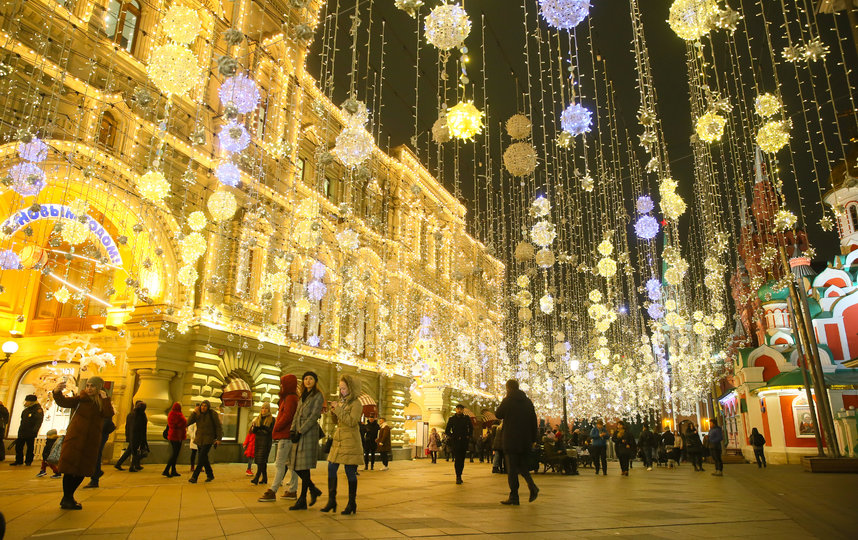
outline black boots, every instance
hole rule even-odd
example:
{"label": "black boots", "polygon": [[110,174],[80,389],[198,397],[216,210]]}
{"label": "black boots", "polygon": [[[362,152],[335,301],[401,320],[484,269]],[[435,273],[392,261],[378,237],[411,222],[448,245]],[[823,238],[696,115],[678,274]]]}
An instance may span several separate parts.
{"label": "black boots", "polygon": [[322,494],[322,491],[313,484],[312,483],[309,487],[310,500],[308,505],[313,506],[316,501],[318,496]]}
{"label": "black boots", "polygon": [[327,512],[336,511],[336,503],[337,481],[337,477],[329,475],[328,480],[328,488],[329,492],[328,501],[326,505],[321,509],[321,512]]}
{"label": "black boots", "polygon": [[344,510],[340,513],[343,515],[347,515],[356,513],[356,501],[357,481],[356,477],[354,480],[350,479],[348,480],[349,496],[348,503]]}
{"label": "black boots", "polygon": [[305,510],[309,507],[307,507],[307,503],[306,496],[302,496],[298,498],[296,502],[293,506],[289,507],[289,510]]}

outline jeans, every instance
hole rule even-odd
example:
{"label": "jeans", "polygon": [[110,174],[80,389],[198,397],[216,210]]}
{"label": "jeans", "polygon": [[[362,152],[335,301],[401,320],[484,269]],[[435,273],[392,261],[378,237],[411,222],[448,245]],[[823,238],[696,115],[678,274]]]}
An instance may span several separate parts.
{"label": "jeans", "polygon": [[593,464],[597,474],[600,469],[600,464],[603,471],[605,474],[607,471],[607,446],[591,446],[590,452]]}
{"label": "jeans", "polygon": [[[271,486],[271,490],[275,492],[279,489],[284,479],[288,468],[287,463],[291,455],[292,441],[288,439],[280,439],[276,441],[275,475],[273,484]],[[287,491],[292,492],[297,492],[298,484],[298,477],[294,470],[289,469],[290,475],[290,479]]]}
{"label": "jeans", "polygon": [[649,447],[643,447],[641,453],[643,457],[644,467],[648,468],[652,467],[653,459],[653,455],[654,449]]}
{"label": "jeans", "polygon": [[[27,465],[31,465],[34,459],[34,453],[35,437],[19,437],[15,443],[16,456],[15,463],[24,463]],[[26,445],[26,456],[24,453],[24,448]]]}
{"label": "jeans", "polygon": [[766,467],[766,461],[763,448],[758,448],[754,447],[754,453],[755,457],[758,467]]}
{"label": "jeans", "polygon": [[[346,464],[344,467],[345,473],[349,482],[357,482],[357,465],[352,465]],[[329,481],[333,481],[333,485],[336,486],[336,480],[337,474],[340,464],[338,463],[328,462],[328,475]]]}
{"label": "jeans", "polygon": [[514,501],[518,501],[519,475],[523,477],[531,492],[535,492],[537,488],[530,474],[529,466],[527,462],[528,453],[506,453],[505,455],[510,493],[509,498]]}
{"label": "jeans", "polygon": [[165,472],[171,472],[176,473],[176,466],[178,458],[182,445],[182,441],[169,441],[171,448],[171,455],[169,459],[165,468]]}
{"label": "jeans", "polygon": [[717,471],[722,471],[723,467],[722,452],[720,444],[718,446],[710,449],[710,455],[713,457],[715,469]]}
{"label": "jeans", "polygon": [[456,476],[459,477],[462,475],[463,470],[466,456],[468,448],[466,442],[462,444],[454,444],[453,446],[454,468]]}
{"label": "jeans", "polygon": [[193,478],[197,478],[202,470],[204,469],[208,478],[212,478],[214,477],[212,468],[209,459],[209,452],[214,444],[200,444],[199,447],[199,459],[193,474]]}

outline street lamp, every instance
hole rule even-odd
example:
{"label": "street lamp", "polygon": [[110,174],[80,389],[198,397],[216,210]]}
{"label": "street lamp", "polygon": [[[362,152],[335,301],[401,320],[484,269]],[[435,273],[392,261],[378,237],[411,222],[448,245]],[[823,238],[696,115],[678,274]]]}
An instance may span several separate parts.
{"label": "street lamp", "polygon": [[2,343],[2,352],[5,353],[5,357],[0,362],[0,369],[10,360],[11,355],[15,353],[19,350],[19,346],[17,342],[10,340]]}

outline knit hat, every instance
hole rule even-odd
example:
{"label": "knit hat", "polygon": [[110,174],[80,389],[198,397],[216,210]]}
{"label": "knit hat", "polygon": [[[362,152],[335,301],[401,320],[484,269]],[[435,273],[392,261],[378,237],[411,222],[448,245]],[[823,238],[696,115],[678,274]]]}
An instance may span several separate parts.
{"label": "knit hat", "polygon": [[318,384],[318,377],[316,373],[312,371],[306,371],[302,376],[302,380],[308,376],[312,376],[316,384]]}
{"label": "knit hat", "polygon": [[35,394],[30,394],[25,397],[25,401],[30,401],[34,402],[37,401],[37,398]]}
{"label": "knit hat", "polygon": [[52,438],[56,438],[58,437],[58,433],[56,429],[50,429],[46,434],[46,438],[50,439]]}
{"label": "knit hat", "polygon": [[86,382],[96,388],[96,392],[102,390],[104,385],[104,379],[98,376],[94,376],[89,378],[88,378]]}

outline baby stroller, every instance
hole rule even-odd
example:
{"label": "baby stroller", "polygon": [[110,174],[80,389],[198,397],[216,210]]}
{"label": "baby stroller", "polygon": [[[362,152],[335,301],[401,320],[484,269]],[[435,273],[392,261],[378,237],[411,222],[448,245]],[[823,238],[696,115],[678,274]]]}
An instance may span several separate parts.
{"label": "baby stroller", "polygon": [[656,467],[668,466],[669,455],[664,446],[665,445],[659,445],[656,454]]}

